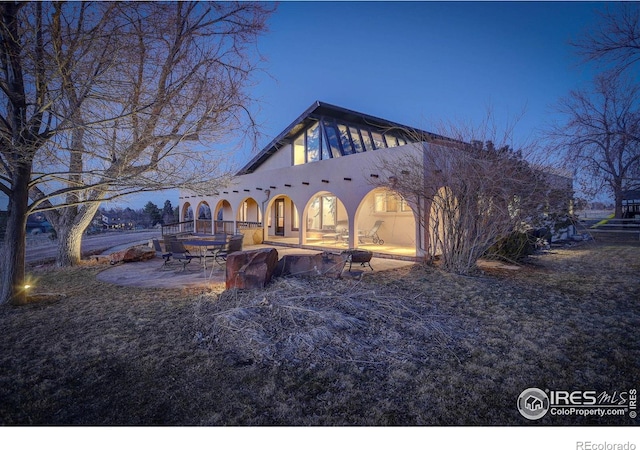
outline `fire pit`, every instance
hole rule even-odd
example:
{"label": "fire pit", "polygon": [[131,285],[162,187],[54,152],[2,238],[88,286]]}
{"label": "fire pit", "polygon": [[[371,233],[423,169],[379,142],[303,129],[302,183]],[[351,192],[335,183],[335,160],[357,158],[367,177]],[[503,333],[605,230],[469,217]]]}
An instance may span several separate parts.
{"label": "fire pit", "polygon": [[368,266],[372,271],[374,270],[371,265],[370,261],[373,255],[372,251],[364,250],[347,250],[343,252],[343,253],[348,255],[345,264],[349,263],[349,271],[351,271],[352,263],[360,263],[361,266],[364,267]]}

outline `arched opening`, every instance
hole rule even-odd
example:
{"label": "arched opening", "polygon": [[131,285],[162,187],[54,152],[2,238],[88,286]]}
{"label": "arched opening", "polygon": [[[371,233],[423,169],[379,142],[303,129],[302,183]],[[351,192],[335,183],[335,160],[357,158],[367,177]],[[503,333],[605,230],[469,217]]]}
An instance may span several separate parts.
{"label": "arched opening", "polygon": [[335,194],[325,191],[318,193],[309,200],[306,207],[303,215],[304,219],[304,244],[319,244],[323,246],[336,247],[347,247],[349,239],[349,218],[348,213],[342,201]]}
{"label": "arched opening", "polygon": [[199,202],[197,209],[197,215],[195,223],[196,225],[196,233],[210,234],[212,230],[212,216],[210,207],[206,201]]}
{"label": "arched opening", "polygon": [[416,255],[417,223],[413,210],[406,200],[393,191],[383,188],[376,188],[369,192],[360,203],[355,216],[355,229],[358,234],[355,243],[356,247],[383,253],[394,254],[413,257]]}
{"label": "arched opening", "polygon": [[295,244],[299,244],[300,234],[300,215],[297,207],[291,198],[285,195],[280,195],[271,199],[265,211],[265,215],[266,223],[264,224],[265,234],[269,240],[275,240]]}
{"label": "arched opening", "polygon": [[240,204],[237,211],[236,218],[237,222],[252,223],[262,223],[262,213],[259,205],[255,199],[250,197],[243,200]]}
{"label": "arched opening", "polygon": [[213,234],[234,234],[235,231],[233,210],[230,203],[226,200],[220,200],[216,206],[213,218]]}
{"label": "arched opening", "polygon": [[192,205],[188,202],[184,204],[182,208],[181,221],[190,221],[194,219],[194,215]]}
{"label": "arched opening", "polygon": [[236,220],[236,232],[245,236],[245,242],[248,244],[261,244],[264,240],[264,234],[262,220],[262,213],[261,208],[255,199],[249,197],[241,201],[237,209]]}

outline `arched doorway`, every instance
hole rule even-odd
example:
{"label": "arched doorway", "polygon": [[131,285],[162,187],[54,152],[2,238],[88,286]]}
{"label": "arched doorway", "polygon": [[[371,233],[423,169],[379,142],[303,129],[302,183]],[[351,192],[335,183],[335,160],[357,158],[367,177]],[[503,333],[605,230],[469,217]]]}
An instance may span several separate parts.
{"label": "arched doorway", "polygon": [[280,195],[273,198],[269,203],[265,211],[265,222],[264,226],[266,238],[273,240],[287,241],[294,244],[298,244],[300,236],[300,217],[298,209],[296,205],[291,198],[285,195]]}
{"label": "arched doorway", "polygon": [[193,209],[190,203],[186,202],[183,206],[182,208],[181,221],[190,221],[194,219],[194,214]]}
{"label": "arched doorway", "polygon": [[259,205],[256,200],[251,197],[248,197],[241,202],[238,208],[236,216],[236,221],[249,224],[252,223],[262,223],[262,213]]}
{"label": "arched doorway", "polygon": [[233,210],[230,203],[226,200],[220,200],[216,206],[215,211],[213,227],[213,232],[216,234],[234,234],[235,230],[235,223],[233,214]]}
{"label": "arched doorway", "polygon": [[254,198],[248,197],[240,202],[237,209],[236,218],[236,232],[245,236],[245,242],[248,244],[258,244],[264,242],[264,233],[262,221],[262,212],[260,206]]}
{"label": "arched doorway", "polygon": [[196,228],[196,233],[210,234],[212,230],[212,218],[211,209],[209,205],[206,201],[201,201],[197,207]]}
{"label": "arched doorway", "polygon": [[358,207],[355,218],[355,228],[358,234],[355,244],[357,247],[379,252],[414,257],[416,253],[416,242],[418,234],[417,223],[414,212],[408,202],[396,193],[388,189],[382,188],[376,188],[369,192],[363,199]]}
{"label": "arched doorway", "polygon": [[319,244],[323,246],[338,247],[347,247],[349,239],[349,218],[348,213],[342,201],[333,193],[326,191],[322,191],[313,196],[308,202],[303,215],[304,219],[304,244]]}

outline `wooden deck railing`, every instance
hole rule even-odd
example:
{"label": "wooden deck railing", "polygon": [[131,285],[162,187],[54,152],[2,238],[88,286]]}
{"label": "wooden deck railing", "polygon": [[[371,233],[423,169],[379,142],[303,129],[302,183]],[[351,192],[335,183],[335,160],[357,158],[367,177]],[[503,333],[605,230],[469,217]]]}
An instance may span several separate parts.
{"label": "wooden deck railing", "polygon": [[194,220],[186,221],[162,225],[162,236],[171,234],[175,234],[194,233]]}

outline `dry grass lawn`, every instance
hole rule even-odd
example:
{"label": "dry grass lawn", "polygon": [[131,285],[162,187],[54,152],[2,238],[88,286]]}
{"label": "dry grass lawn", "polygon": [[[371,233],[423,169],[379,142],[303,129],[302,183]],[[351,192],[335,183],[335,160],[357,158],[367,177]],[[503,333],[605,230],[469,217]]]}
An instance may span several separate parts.
{"label": "dry grass lawn", "polygon": [[517,397],[525,388],[622,391],[640,387],[640,244],[597,242],[556,250],[533,258],[518,271],[491,271],[470,278],[445,274],[433,268],[419,266],[369,274],[361,280],[279,279],[264,290],[249,292],[196,292],[124,288],[101,283],[94,277],[101,267],[34,271],[40,290],[67,294],[63,299],[24,306],[0,308],[0,424],[253,425],[494,425],[639,424],[628,417],[546,417],[534,423],[522,418],[516,408]]}

